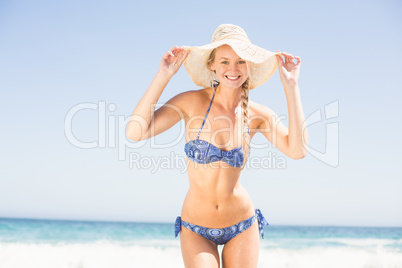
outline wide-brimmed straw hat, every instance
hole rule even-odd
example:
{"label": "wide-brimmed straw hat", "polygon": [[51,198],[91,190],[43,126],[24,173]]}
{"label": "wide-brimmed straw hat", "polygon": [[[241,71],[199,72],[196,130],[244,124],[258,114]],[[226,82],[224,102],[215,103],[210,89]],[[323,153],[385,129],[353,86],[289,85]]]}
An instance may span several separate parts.
{"label": "wide-brimmed straw hat", "polygon": [[247,63],[249,75],[249,89],[255,88],[267,82],[275,72],[278,66],[278,61],[275,55],[281,55],[280,52],[272,52],[264,49],[252,44],[245,32],[241,27],[230,24],[221,24],[215,31],[212,37],[212,43],[207,45],[190,47],[191,46],[185,46],[185,48],[190,48],[191,51],[184,62],[184,65],[186,70],[195,84],[205,88],[210,86],[212,81],[215,79],[214,74],[207,65],[207,62],[211,53],[214,49],[226,44],[232,47],[238,56],[246,61]]}

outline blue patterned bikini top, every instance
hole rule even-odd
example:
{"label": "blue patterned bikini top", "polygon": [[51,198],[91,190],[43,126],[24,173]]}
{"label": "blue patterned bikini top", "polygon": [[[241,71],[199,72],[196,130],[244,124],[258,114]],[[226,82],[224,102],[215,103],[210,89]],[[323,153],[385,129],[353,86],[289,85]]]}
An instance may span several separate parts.
{"label": "blue patterned bikini top", "polygon": [[185,144],[185,152],[189,159],[196,163],[203,164],[207,164],[213,162],[219,161],[223,161],[230,165],[234,167],[242,167],[244,160],[244,156],[242,148],[242,145],[229,151],[225,151],[218,148],[212,144],[204,140],[200,140],[199,136],[203,127],[211,107],[212,102],[219,82],[214,85],[215,89],[211,100],[205,117],[200,130],[197,136],[196,140],[192,140]]}

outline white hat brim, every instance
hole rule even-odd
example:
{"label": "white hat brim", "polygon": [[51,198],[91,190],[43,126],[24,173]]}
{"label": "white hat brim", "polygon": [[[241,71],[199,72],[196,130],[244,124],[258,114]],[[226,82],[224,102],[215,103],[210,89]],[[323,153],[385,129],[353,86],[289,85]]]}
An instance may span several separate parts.
{"label": "white hat brim", "polygon": [[278,61],[276,55],[280,55],[280,52],[271,52],[250,43],[235,39],[226,39],[206,45],[190,47],[185,45],[185,48],[191,49],[191,51],[184,62],[184,65],[186,70],[195,84],[204,88],[209,87],[211,82],[214,78],[213,73],[207,66],[207,62],[212,50],[225,44],[231,46],[239,57],[247,61],[249,74],[249,89],[255,88],[263,84],[269,80],[275,72],[278,67]]}

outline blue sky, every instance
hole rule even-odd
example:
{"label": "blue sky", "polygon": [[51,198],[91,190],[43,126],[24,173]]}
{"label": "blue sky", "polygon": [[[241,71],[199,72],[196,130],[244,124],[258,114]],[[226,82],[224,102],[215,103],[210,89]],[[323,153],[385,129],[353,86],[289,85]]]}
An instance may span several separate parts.
{"label": "blue sky", "polygon": [[[317,153],[300,160],[289,159],[274,147],[259,133],[253,139],[252,156],[285,162],[285,168],[281,169],[274,165],[263,168],[244,168],[241,179],[256,206],[262,210],[270,224],[311,225],[402,226],[402,200],[400,123],[402,90],[400,80],[402,5],[397,1],[206,1],[199,2],[175,1],[3,1],[0,5],[0,70],[1,122],[0,217],[173,222],[180,211],[188,186],[187,177],[181,166],[138,168],[130,165],[130,158],[163,159],[172,156],[184,159],[184,139],[182,122],[151,141],[127,144],[118,122],[129,117],[155,75],[162,55],[174,45],[204,45],[210,42],[213,31],[223,22],[241,26],[255,44],[271,51],[281,50],[300,56],[302,60],[299,84],[305,116],[315,122],[308,127],[310,145]],[[286,99],[277,71],[266,84],[250,92],[250,98],[271,108],[288,124]],[[159,100],[160,105],[180,92],[196,89],[183,67],[170,82]],[[81,148],[73,143],[65,128],[72,110],[87,107],[73,115],[70,127],[75,139],[84,142],[99,142],[92,148]],[[325,107],[335,116],[326,119]],[[322,120],[316,122],[312,119],[321,112]],[[103,124],[112,130],[104,135]],[[166,148],[155,148],[167,143],[174,143]],[[106,139],[102,145],[102,134]]]}

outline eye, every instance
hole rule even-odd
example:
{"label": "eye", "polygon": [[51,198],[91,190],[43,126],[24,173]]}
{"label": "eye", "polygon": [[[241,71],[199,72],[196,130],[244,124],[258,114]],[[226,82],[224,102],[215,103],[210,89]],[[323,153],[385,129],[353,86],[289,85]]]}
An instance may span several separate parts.
{"label": "eye", "polygon": [[243,60],[242,60],[237,63],[241,64],[243,64],[247,63]]}
{"label": "eye", "polygon": [[228,61],[223,61],[220,63],[224,64],[228,64]]}

